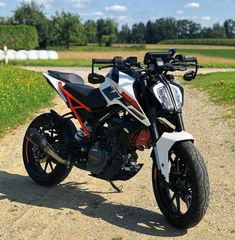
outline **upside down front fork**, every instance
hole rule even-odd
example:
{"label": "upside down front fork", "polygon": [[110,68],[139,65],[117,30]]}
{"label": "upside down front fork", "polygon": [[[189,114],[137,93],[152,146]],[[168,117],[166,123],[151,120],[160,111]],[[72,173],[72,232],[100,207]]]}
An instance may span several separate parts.
{"label": "upside down front fork", "polygon": [[194,139],[192,135],[184,130],[184,127],[182,118],[181,113],[177,113],[176,118],[176,131],[174,132],[165,132],[160,136],[158,129],[157,123],[156,119],[155,108],[151,107],[146,90],[147,85],[147,81],[144,75],[140,80],[141,87],[145,104],[146,113],[148,117],[151,124],[149,127],[150,132],[152,140],[154,144],[153,148],[155,156],[156,162],[158,168],[161,172],[164,177],[166,182],[169,183],[169,166],[168,162],[169,158],[169,152],[173,145],[177,142],[179,142],[187,140],[193,141]]}

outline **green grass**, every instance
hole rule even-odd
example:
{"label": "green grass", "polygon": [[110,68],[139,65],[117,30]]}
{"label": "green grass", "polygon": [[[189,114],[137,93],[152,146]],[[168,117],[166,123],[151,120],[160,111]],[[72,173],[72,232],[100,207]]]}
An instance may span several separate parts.
{"label": "green grass", "polygon": [[10,61],[9,64],[17,66],[46,66],[70,67],[86,67],[91,66],[91,60],[81,59],[59,59],[57,60],[24,60]]}
{"label": "green grass", "polygon": [[212,101],[217,104],[229,106],[235,106],[235,72],[227,72],[223,73],[213,73],[204,75],[200,75],[193,81],[184,83],[185,85],[189,85],[206,91],[209,95],[210,96]]}
{"label": "green grass", "polygon": [[210,49],[206,50],[202,49],[184,49],[179,51],[184,54],[200,54],[205,56],[216,57],[232,59],[234,59],[234,63],[235,61],[235,49],[230,49],[226,50],[222,49]]}
{"label": "green grass", "polygon": [[8,128],[14,128],[20,124],[23,124],[36,110],[49,104],[51,100],[54,95],[54,92],[44,79],[41,74],[21,69],[11,66],[4,65],[0,65],[0,114],[0,137]]}
{"label": "green grass", "polygon": [[114,44],[114,45],[110,47],[100,46],[96,44],[89,44],[86,46],[72,46],[68,49],[62,46],[54,47],[50,46],[49,45],[48,50],[65,51],[71,51],[92,52],[96,52],[103,51],[101,52],[116,51],[135,51],[146,50],[146,45],[144,44]]}
{"label": "green grass", "polygon": [[[206,91],[208,94],[211,101],[218,105],[220,105],[224,107],[223,113],[217,119],[217,120],[222,121],[227,121],[229,125],[230,125],[232,129],[235,129],[235,72],[227,72],[225,73],[214,73],[203,75],[199,75],[196,79],[196,80],[189,82],[181,82],[185,85],[187,85],[190,87],[194,87],[200,90]],[[232,148],[234,149],[234,145]]]}
{"label": "green grass", "polygon": [[167,40],[164,40],[159,43],[162,44],[181,44],[204,45],[210,45],[227,46],[235,46],[235,39],[171,39]]}
{"label": "green grass", "polygon": [[230,62],[226,63],[222,61],[220,62],[222,63],[218,63],[204,62],[200,61],[200,57],[198,60],[199,60],[199,64],[203,66],[205,68],[235,68],[235,62]]}

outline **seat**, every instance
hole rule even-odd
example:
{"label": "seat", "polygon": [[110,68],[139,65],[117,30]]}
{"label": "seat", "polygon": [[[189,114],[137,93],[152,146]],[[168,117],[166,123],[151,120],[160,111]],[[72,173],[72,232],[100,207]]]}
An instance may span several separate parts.
{"label": "seat", "polygon": [[96,109],[104,107],[107,105],[106,101],[102,95],[99,89],[91,86],[85,85],[76,84],[72,83],[66,83],[64,87],[65,89],[77,99],[87,106],[92,109]]}
{"label": "seat", "polygon": [[48,73],[51,76],[66,83],[67,83],[84,84],[84,80],[78,75],[71,73],[66,73],[62,72],[54,71],[49,70]]}

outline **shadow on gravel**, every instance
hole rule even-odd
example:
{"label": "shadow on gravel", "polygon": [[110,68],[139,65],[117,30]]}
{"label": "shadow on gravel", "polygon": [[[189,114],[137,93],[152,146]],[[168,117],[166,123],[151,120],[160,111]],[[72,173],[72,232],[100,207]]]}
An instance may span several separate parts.
{"label": "shadow on gravel", "polygon": [[[186,234],[188,230],[179,230],[168,224],[162,215],[149,210],[137,207],[108,202],[104,197],[88,190],[83,187],[84,183],[70,182],[49,188],[39,186],[29,180],[29,177],[9,173],[0,171],[0,200],[7,199],[11,201],[22,203],[35,206],[41,206],[49,208],[58,209],[66,208],[78,211],[87,216],[94,218],[101,219],[113,225],[143,234],[155,236],[162,236],[171,237],[180,236]],[[118,197],[119,197],[118,193],[113,193]]]}

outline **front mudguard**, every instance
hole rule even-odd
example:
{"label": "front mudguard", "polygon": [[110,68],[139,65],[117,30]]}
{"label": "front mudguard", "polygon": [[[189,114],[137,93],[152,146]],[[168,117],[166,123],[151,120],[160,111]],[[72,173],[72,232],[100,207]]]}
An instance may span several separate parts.
{"label": "front mudguard", "polygon": [[177,142],[185,141],[188,140],[193,142],[194,140],[193,136],[189,133],[185,131],[180,131],[182,132],[174,132],[168,133],[170,132],[164,132],[160,138],[158,140],[153,148],[153,150],[152,154],[155,154],[156,163],[159,169],[164,177],[166,182],[169,183],[169,163],[168,165],[169,157],[169,152],[173,145]]}

